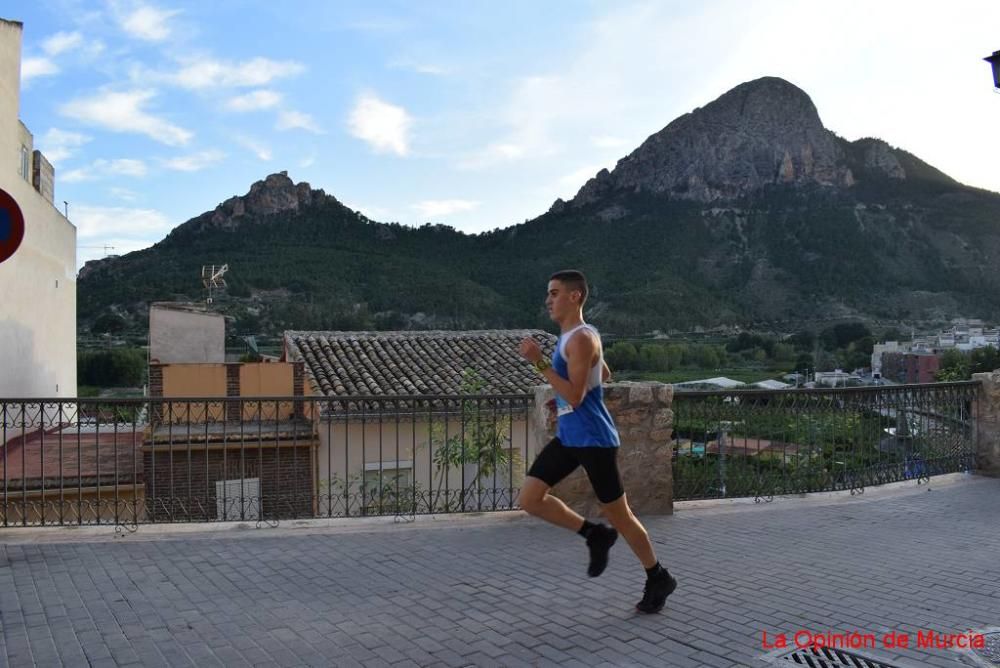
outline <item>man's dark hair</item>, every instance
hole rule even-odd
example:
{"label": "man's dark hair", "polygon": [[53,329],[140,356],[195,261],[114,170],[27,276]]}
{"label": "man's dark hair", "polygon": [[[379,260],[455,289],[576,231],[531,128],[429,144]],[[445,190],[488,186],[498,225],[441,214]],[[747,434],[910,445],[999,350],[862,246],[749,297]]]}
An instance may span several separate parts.
{"label": "man's dark hair", "polygon": [[571,291],[576,290],[581,291],[581,305],[585,302],[588,296],[589,292],[587,281],[583,273],[577,270],[562,270],[551,275],[549,280],[558,280],[568,287]]}

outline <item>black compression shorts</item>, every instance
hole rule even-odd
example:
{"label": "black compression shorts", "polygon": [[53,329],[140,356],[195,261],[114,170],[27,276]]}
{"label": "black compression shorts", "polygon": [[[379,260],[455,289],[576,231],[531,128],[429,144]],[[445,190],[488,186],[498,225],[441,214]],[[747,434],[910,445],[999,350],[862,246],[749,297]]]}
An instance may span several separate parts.
{"label": "black compression shorts", "polygon": [[618,447],[571,447],[563,445],[558,438],[554,438],[539,453],[529,470],[527,475],[541,480],[551,487],[555,485],[574,471],[579,466],[583,467],[600,502],[605,504],[616,500],[624,494],[624,489],[617,464]]}

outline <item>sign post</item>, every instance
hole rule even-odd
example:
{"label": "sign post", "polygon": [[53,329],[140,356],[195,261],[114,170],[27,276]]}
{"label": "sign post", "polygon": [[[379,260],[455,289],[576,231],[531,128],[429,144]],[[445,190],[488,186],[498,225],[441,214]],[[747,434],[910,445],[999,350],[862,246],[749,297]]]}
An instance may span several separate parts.
{"label": "sign post", "polygon": [[23,239],[24,233],[24,217],[15,200],[5,191],[0,188],[0,263],[10,258],[18,249]]}

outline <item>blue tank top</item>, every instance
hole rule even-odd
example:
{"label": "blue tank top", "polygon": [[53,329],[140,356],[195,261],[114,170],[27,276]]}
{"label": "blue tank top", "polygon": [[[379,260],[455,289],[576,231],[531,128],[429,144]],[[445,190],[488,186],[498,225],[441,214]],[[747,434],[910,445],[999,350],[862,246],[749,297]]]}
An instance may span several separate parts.
{"label": "blue tank top", "polygon": [[[558,418],[557,435],[562,444],[568,447],[618,447],[620,443],[619,434],[603,400],[602,374],[603,366],[603,350],[594,367],[589,370],[587,382],[587,391],[582,402],[575,408],[556,393],[556,401]],[[568,366],[565,356],[565,346],[572,335],[585,328],[597,334],[597,330],[590,325],[582,324],[559,336],[552,358],[552,365],[557,374],[564,379],[569,380]]]}

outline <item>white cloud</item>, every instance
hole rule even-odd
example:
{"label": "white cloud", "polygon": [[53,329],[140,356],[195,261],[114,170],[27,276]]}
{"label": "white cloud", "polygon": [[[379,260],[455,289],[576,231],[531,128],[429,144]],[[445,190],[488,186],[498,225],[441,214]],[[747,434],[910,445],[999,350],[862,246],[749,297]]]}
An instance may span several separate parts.
{"label": "white cloud", "polygon": [[204,59],[184,65],[176,73],[152,75],[155,77],[186,89],[194,90],[264,86],[277,79],[299,75],[305,68],[301,63],[290,61],[276,61],[261,57],[257,57],[243,62],[227,62],[210,59]]}
{"label": "white cloud", "polygon": [[131,190],[116,186],[108,188],[108,192],[115,198],[123,201],[132,202],[138,200],[139,194]]}
{"label": "white cloud", "polygon": [[47,58],[40,57],[24,58],[21,63],[21,77],[24,82],[37,77],[53,75],[59,73],[59,68],[54,61]]}
{"label": "white cloud", "polygon": [[450,199],[448,200],[426,200],[415,204],[411,206],[412,209],[417,210],[424,219],[440,218],[457,213],[469,211],[477,209],[481,202],[461,199]]}
{"label": "white cloud", "polygon": [[78,32],[66,33],[68,32],[58,32],[43,41],[42,46],[43,51],[49,56],[55,56],[79,47],[83,44],[83,40],[82,35]]}
{"label": "white cloud", "polygon": [[275,91],[264,89],[260,89],[238,96],[231,98],[227,101],[225,106],[228,110],[236,112],[247,112],[272,108],[279,104],[282,99],[282,95]]}
{"label": "white cloud", "polygon": [[119,13],[119,21],[122,28],[132,36],[141,40],[158,42],[163,41],[170,37],[171,33],[170,19],[179,13],[179,10],[164,10],[151,5],[139,4],[129,11]]}
{"label": "white cloud", "polygon": [[250,137],[242,136],[236,138],[236,142],[240,145],[254,153],[259,160],[264,161],[269,161],[273,158],[271,149],[259,141]]}
{"label": "white cloud", "polygon": [[60,178],[65,182],[80,182],[120,176],[137,177],[145,176],[147,172],[146,164],[142,160],[130,159],[97,159],[88,166],[65,172]]}
{"label": "white cloud", "polygon": [[65,131],[56,128],[52,128],[39,138],[39,148],[49,161],[55,165],[73,156],[78,148],[89,142],[91,138],[80,133]]}
{"label": "white cloud", "polygon": [[163,237],[172,228],[165,214],[156,210],[121,207],[108,207],[84,205],[74,205],[70,210],[72,222],[76,225],[79,237],[88,240],[106,240],[112,237],[137,241],[148,241],[147,246]]}
{"label": "white cloud", "polygon": [[156,91],[138,89],[124,92],[102,92],[88,98],[78,98],[62,106],[59,112],[68,117],[116,132],[142,134],[169,146],[183,145],[189,142],[193,135],[191,132],[147,112],[143,108],[147,102],[156,95]]}
{"label": "white cloud", "polygon": [[452,72],[449,68],[431,63],[416,61],[409,59],[399,59],[389,63],[389,68],[411,71],[416,73],[434,76],[444,76]]}
{"label": "white cloud", "polygon": [[390,152],[404,157],[408,152],[409,130],[413,120],[404,108],[387,103],[370,93],[364,93],[358,99],[348,119],[348,127],[352,135],[365,141],[378,152]]}
{"label": "white cloud", "polygon": [[308,114],[292,110],[287,110],[280,112],[276,126],[278,130],[302,129],[315,134],[323,134],[323,131],[319,127],[314,119]]}
{"label": "white cloud", "polygon": [[312,166],[316,161],[317,157],[315,154],[311,154],[304,158],[298,163],[301,168],[306,168]]}
{"label": "white cloud", "polygon": [[223,152],[216,150],[209,150],[187,155],[168,159],[163,162],[164,166],[171,170],[189,172],[199,171],[207,168],[223,160],[226,156]]}
{"label": "white cloud", "polygon": [[479,169],[497,164],[516,160],[524,156],[527,149],[521,144],[498,142],[492,144],[475,154],[460,160],[457,166],[462,169]]}

